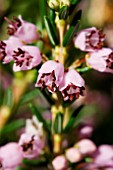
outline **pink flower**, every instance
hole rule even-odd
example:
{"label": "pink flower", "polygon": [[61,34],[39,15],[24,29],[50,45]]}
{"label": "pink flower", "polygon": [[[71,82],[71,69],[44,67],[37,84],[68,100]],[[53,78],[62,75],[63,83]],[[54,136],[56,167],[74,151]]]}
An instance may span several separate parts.
{"label": "pink flower", "polygon": [[94,162],[99,166],[112,166],[113,168],[113,146],[107,145],[103,145],[99,146],[96,156],[95,154],[94,157],[95,155]]}
{"label": "pink flower", "polygon": [[15,50],[13,54],[14,62],[13,70],[16,71],[25,70],[29,70],[38,65],[41,63],[41,56],[39,48],[34,46],[24,46],[20,48],[17,49],[19,50]]}
{"label": "pink flower", "polygon": [[39,75],[36,83],[36,87],[41,87],[41,89],[44,89],[46,86],[47,88],[50,92],[54,92],[56,89],[57,86],[58,88],[61,83],[63,79],[64,71],[64,66],[60,63],[59,62],[50,60],[43,64],[39,71]]}
{"label": "pink flower", "polygon": [[109,48],[104,48],[100,50],[99,50],[96,52],[90,53],[87,55],[86,56],[86,61],[88,65],[96,70],[103,72],[108,72],[113,73],[113,51]]}
{"label": "pink flower", "polygon": [[78,133],[79,137],[80,138],[89,138],[91,135],[93,131],[93,127],[90,125],[85,125],[81,127],[80,128]]}
{"label": "pink flower", "polygon": [[74,43],[76,47],[83,51],[87,51],[91,52],[89,51],[94,51],[102,48],[104,39],[104,35],[105,36],[101,31],[94,27],[86,29],[85,29],[78,33],[77,37],[74,39]]}
{"label": "pink flower", "polygon": [[97,150],[92,156],[93,160],[92,158],[92,162],[85,165],[84,170],[92,170],[90,169],[94,170],[92,169],[99,170],[101,169],[106,170],[112,170],[113,168],[113,146],[107,145],[103,145],[99,146]]}
{"label": "pink flower", "polygon": [[85,90],[84,85],[84,81],[80,75],[79,74],[79,73],[74,70],[67,70],[64,75],[64,78],[62,82],[59,87],[60,90],[64,98],[64,100],[68,100],[68,99],[72,101],[74,98],[78,98],[80,96],[78,95],[83,95],[83,90]]}
{"label": "pink flower", "polygon": [[71,163],[75,163],[80,161],[82,157],[82,156],[78,149],[77,149],[73,147],[66,150],[66,157]]}
{"label": "pink flower", "polygon": [[21,40],[26,43],[32,43],[37,40],[38,40],[40,35],[39,34],[37,30],[37,27],[33,24],[23,20],[20,14],[17,19],[17,17],[13,17],[14,21],[11,21],[7,18],[5,18],[8,22],[9,23],[8,28],[8,33],[9,35],[13,35],[17,37]]}
{"label": "pink flower", "polygon": [[66,170],[67,168],[68,163],[64,155],[60,155],[55,158],[54,159],[52,162],[52,163],[54,170]]}
{"label": "pink flower", "polygon": [[23,45],[24,44],[20,41],[21,40],[13,36],[11,36],[8,40],[0,41],[0,60],[2,60],[4,64],[8,63],[13,60],[12,54],[14,53],[12,52],[18,48],[22,47]]}
{"label": "pink flower", "polygon": [[86,154],[90,154],[96,151],[96,146],[91,140],[87,139],[83,139],[81,140],[75,144],[75,147],[79,149],[77,150],[79,150],[81,154],[86,155]]}
{"label": "pink flower", "polygon": [[44,146],[44,144],[40,137],[36,135],[32,135],[25,133],[23,134],[22,134],[19,141],[19,145],[21,148],[21,153],[22,153],[24,158],[26,158],[30,159],[40,155],[41,152]]}
{"label": "pink flower", "polygon": [[9,169],[13,170],[13,169],[21,164],[23,157],[21,152],[20,149],[19,145],[16,143],[9,143],[4,146],[0,148],[0,167],[2,167],[4,169]]}

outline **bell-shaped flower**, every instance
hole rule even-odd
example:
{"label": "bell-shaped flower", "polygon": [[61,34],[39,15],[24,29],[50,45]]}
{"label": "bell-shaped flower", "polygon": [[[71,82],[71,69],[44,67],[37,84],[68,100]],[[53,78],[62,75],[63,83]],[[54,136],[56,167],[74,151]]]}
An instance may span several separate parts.
{"label": "bell-shaped flower", "polygon": [[6,169],[10,169],[12,170],[14,169],[21,164],[23,157],[23,156],[20,149],[19,145],[17,143],[11,142],[13,143],[9,143],[4,146],[3,145],[0,149],[0,168]]}
{"label": "bell-shaped flower", "polygon": [[72,147],[72,148],[67,149],[66,152],[66,157],[71,163],[75,163],[80,161],[82,159],[82,155],[77,148]]}
{"label": "bell-shaped flower", "polygon": [[13,54],[14,62],[13,70],[16,72],[16,71],[25,70],[29,70],[35,67],[41,63],[41,58],[42,60],[39,48],[34,46],[24,46],[20,48],[17,49],[19,50],[15,50]]}
{"label": "bell-shaped flower", "polygon": [[72,69],[68,70],[66,70],[64,76],[63,80],[59,87],[60,90],[63,96],[65,101],[69,99],[70,100],[72,101],[74,98],[78,98],[80,94],[81,95],[83,96],[84,95],[83,91],[85,90],[84,86],[85,84],[83,79],[80,75],[79,73]]}
{"label": "bell-shaped flower", "polygon": [[11,21],[7,18],[5,18],[8,22],[9,23],[8,28],[8,33],[9,35],[13,35],[17,37],[25,43],[32,43],[37,40],[38,40],[40,36],[37,30],[37,27],[33,24],[26,21],[22,19],[21,15],[19,15],[17,19],[17,17],[13,17],[13,20],[15,21]]}
{"label": "bell-shaped flower", "polygon": [[17,49],[18,48],[22,47],[23,45],[23,44],[20,40],[20,39],[13,36],[11,36],[8,40],[0,41],[0,60],[2,60],[4,64],[8,63],[13,60],[13,56],[11,55],[13,55],[13,51]]}
{"label": "bell-shaped flower", "polygon": [[108,72],[113,73],[113,50],[109,48],[104,48],[102,49],[92,53],[87,54],[86,57],[86,62],[88,66],[92,67],[92,68],[101,72]]}
{"label": "bell-shaped flower", "polygon": [[102,48],[105,35],[102,33],[103,32],[94,27],[86,29],[85,29],[79,32],[75,39],[74,38],[74,43],[75,47],[76,47],[83,51],[87,51],[89,52],[97,50]]}
{"label": "bell-shaped flower", "polygon": [[38,78],[35,86],[37,87],[41,87],[41,89],[43,89],[47,87],[47,88],[50,92],[54,92],[56,89],[57,86],[58,88],[61,83],[63,79],[64,73],[64,66],[60,63],[59,62],[50,60],[50,61],[45,62],[40,69],[39,72]]}
{"label": "bell-shaped flower", "polygon": [[26,121],[25,132],[31,134],[41,136],[39,137],[43,136],[43,123],[39,122],[37,118],[35,117],[37,116],[33,116],[32,119],[27,119]]}
{"label": "bell-shaped flower", "polygon": [[64,155],[60,155],[56,157],[55,157],[53,161],[52,162],[52,163],[54,170],[66,170],[68,165],[68,162],[65,156]]}
{"label": "bell-shaped flower", "polygon": [[21,152],[24,158],[26,158],[30,159],[36,157],[40,155],[42,150],[44,146],[44,144],[40,137],[37,135],[32,135],[28,133],[23,133],[25,134],[22,134],[19,141],[19,145],[21,149]]}
{"label": "bell-shaped flower", "polygon": [[79,141],[73,146],[75,147],[79,150],[81,154],[85,155],[93,153],[96,151],[96,146],[91,140],[87,139],[83,139]]}

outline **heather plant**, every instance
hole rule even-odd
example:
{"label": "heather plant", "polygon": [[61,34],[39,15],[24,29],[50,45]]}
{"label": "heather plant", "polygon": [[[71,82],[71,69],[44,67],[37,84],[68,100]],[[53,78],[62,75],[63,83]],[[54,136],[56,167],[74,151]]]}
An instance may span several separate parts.
{"label": "heather plant", "polygon": [[[24,20],[22,15],[14,16],[12,20],[6,17],[4,18],[8,24],[7,29],[8,39],[2,40],[0,42],[0,59],[5,68],[9,64],[12,70],[14,78],[12,82],[12,86],[6,90],[3,103],[1,103],[0,116],[0,120],[1,144],[4,145],[0,147],[0,170],[20,170],[35,169],[66,170],[111,170],[113,167],[113,146],[109,145],[102,145],[98,147],[90,138],[92,132],[94,127],[90,122],[89,115],[93,115],[98,109],[93,105],[89,105],[85,103],[84,99],[88,91],[84,78],[84,74],[86,74],[92,69],[109,74],[113,74],[113,49],[104,46],[105,35],[102,30],[95,27],[80,29],[82,11],[77,9],[77,5],[79,4],[80,0],[49,0],[45,3],[49,10],[46,16],[44,12],[43,18],[44,24],[41,29],[34,24]],[[80,122],[87,118],[89,121],[86,125],[79,128]],[[18,120],[19,115],[15,119],[15,114],[22,111],[17,110],[22,110],[23,118]],[[2,138],[6,135],[13,136],[10,140],[6,137],[6,141]],[[13,135],[14,130],[16,132],[15,139]],[[27,112],[23,115],[23,111]]]}

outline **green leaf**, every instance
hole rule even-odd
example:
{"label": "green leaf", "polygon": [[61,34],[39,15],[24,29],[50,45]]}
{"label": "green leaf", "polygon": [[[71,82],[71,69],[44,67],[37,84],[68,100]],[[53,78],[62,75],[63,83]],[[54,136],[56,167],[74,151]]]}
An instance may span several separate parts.
{"label": "green leaf", "polygon": [[81,0],[71,0],[71,4],[75,4],[74,5],[79,3]]}
{"label": "green leaf", "polygon": [[76,34],[79,27],[79,22],[77,22],[75,26],[70,26],[70,27],[65,36],[63,42],[63,46],[66,46],[70,44]]}
{"label": "green leaf", "polygon": [[56,113],[58,114],[56,115],[53,127],[55,133],[57,134],[61,134],[63,129],[63,117],[62,113],[58,112],[60,113]]}
{"label": "green leaf", "polygon": [[82,13],[82,10],[81,10],[77,11],[77,12],[73,18],[70,24],[71,25],[75,26],[76,24],[76,22],[80,21]]}
{"label": "green leaf", "polygon": [[70,131],[74,128],[81,122],[85,119],[95,114],[97,109],[98,108],[94,105],[89,105],[87,106],[83,106],[85,107],[81,106],[72,114],[72,115],[69,121],[64,130],[65,133]]}
{"label": "green leaf", "polygon": [[61,19],[66,20],[69,14],[69,7],[67,6],[63,6],[60,10],[59,15],[59,19]]}
{"label": "green leaf", "polygon": [[49,18],[46,16],[44,16],[44,21],[47,32],[52,45],[54,46],[58,44],[58,40],[55,32],[51,22]]}
{"label": "green leaf", "polygon": [[43,123],[43,125],[44,129],[48,132],[50,132],[50,129],[48,125],[45,120],[41,114],[39,109],[34,105],[30,103],[29,106],[32,112],[37,118],[39,121]]}
{"label": "green leaf", "polygon": [[82,105],[80,106],[75,110],[71,116],[71,117],[66,126],[64,129],[64,132],[70,131],[72,128],[75,122],[76,116],[78,115],[80,111],[84,106],[85,105]]}
{"label": "green leaf", "polygon": [[83,67],[85,68],[80,68],[76,69],[78,72],[83,73],[90,71],[92,68],[88,67]]}
{"label": "green leaf", "polygon": [[9,107],[11,107],[13,103],[13,99],[12,90],[10,86],[6,91],[4,97],[3,101],[3,105],[5,105]]}
{"label": "green leaf", "polygon": [[39,8],[38,9],[40,10],[40,14],[41,18],[42,28],[44,27],[44,16],[45,16],[47,11],[45,10],[47,9],[46,6],[46,0],[41,0],[39,4]]}
{"label": "green leaf", "polygon": [[34,89],[36,90],[33,90],[29,92],[23,96],[22,97],[20,103],[20,104],[24,104],[29,102],[35,98],[39,95],[41,94],[39,93],[41,93],[39,89]]}
{"label": "green leaf", "polygon": [[23,161],[22,162],[27,165],[29,166],[33,166],[34,167],[40,165],[42,165],[47,162],[46,161],[45,159],[41,160],[37,160],[33,159],[29,160],[31,159],[23,159]]}
{"label": "green leaf", "polygon": [[8,123],[10,124],[5,125],[5,126],[0,132],[1,135],[5,135],[10,133],[24,126],[25,124],[25,120],[21,119],[20,120],[16,120],[12,122]]}

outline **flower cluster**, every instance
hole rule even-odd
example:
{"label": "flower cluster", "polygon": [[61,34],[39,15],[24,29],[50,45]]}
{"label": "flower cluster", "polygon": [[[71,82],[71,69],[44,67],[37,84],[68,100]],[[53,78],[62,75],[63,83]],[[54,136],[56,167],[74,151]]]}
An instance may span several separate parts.
{"label": "flower cluster", "polygon": [[[23,20],[21,16],[13,17],[12,21],[5,17],[5,19],[9,24],[7,28],[9,37],[7,40],[0,41],[0,60],[5,64],[13,61],[13,69],[15,72],[29,70],[36,68],[38,75],[35,86],[41,88],[41,90],[45,90],[43,94],[47,100],[48,104],[47,108],[42,103],[35,106],[35,100],[33,104],[32,100],[35,95],[36,90],[27,95],[23,96],[29,81],[26,81],[24,88],[19,88],[14,83],[14,95],[17,88],[19,96],[19,99],[15,102],[15,94],[11,107],[7,106],[10,112],[1,114],[3,119],[5,120],[2,124],[7,123],[13,107],[15,111],[21,104],[24,99],[28,102],[30,101],[29,107],[34,115],[31,119],[27,119],[25,127],[22,132],[18,141],[19,142],[12,142],[0,147],[0,169],[9,170],[14,170],[19,166],[23,166],[22,161],[25,157],[29,163],[29,159],[36,159],[44,162],[48,168],[56,170],[66,170],[74,167],[78,170],[84,169],[85,170],[98,170],[102,169],[109,170],[106,168],[113,168],[113,147],[108,145],[102,145],[98,147],[88,138],[92,135],[93,128],[90,124],[83,126],[79,129],[77,125],[81,122],[83,113],[89,110],[81,111],[84,106],[80,103],[73,107],[72,102],[85,94],[85,81],[80,73],[84,68],[84,64],[86,69],[92,68],[101,72],[113,73],[113,50],[109,48],[103,47],[105,36],[101,31],[94,27],[85,29],[81,31],[76,35],[78,28],[80,19],[81,11],[76,12],[74,9],[79,1],[61,0],[48,0],[47,3],[50,8],[50,18],[54,18],[54,22],[46,16],[44,16],[44,21],[45,23],[44,34],[40,34],[35,25]],[[72,59],[71,56],[71,47],[80,49],[82,52],[86,52],[85,57]],[[73,133],[69,133],[70,129],[75,133],[73,134],[80,133],[73,137],[72,142],[69,138]],[[38,49],[37,45],[39,40],[43,42],[43,47]],[[47,115],[46,109],[50,109],[49,119]],[[28,71],[25,75],[27,80],[29,76]],[[47,32],[48,36],[45,34],[45,27]],[[5,119],[2,114],[7,115]],[[45,50],[45,46],[49,49]],[[74,130],[77,126],[78,130]]]}
{"label": "flower cluster", "polygon": [[[91,140],[87,139],[83,139],[79,141],[74,145],[75,146],[68,149],[67,149],[64,155],[60,155],[54,158],[54,161],[53,159],[52,164],[55,170],[61,170],[68,169],[69,162],[72,163],[77,163],[83,160],[84,159],[89,159],[89,162],[84,164],[81,163],[80,165],[80,169],[89,170],[100,170],[100,168],[106,170],[110,168],[110,170],[113,168],[113,146],[107,145],[101,145],[98,147],[96,147],[96,146]],[[79,170],[79,166],[78,164],[78,168]]]}
{"label": "flower cluster", "polygon": [[38,121],[34,115],[32,119],[30,119],[26,120],[26,123],[25,132],[22,134],[21,135],[18,143],[11,142],[0,148],[0,168],[4,168],[2,169],[7,170],[9,169],[12,170],[16,168],[17,166],[21,165],[23,159],[25,158],[29,159],[37,157],[39,157],[41,153],[44,146],[43,134],[43,130],[42,123],[38,122]]}
{"label": "flower cluster", "polygon": [[26,45],[29,44],[30,44],[39,39],[40,36],[35,25],[31,23],[24,21],[20,15],[18,18],[14,17],[14,21],[11,21],[6,18],[5,18],[8,22],[9,24],[8,29],[8,33],[10,36],[8,40],[0,41],[0,60],[2,60],[4,64],[6,64],[13,60],[14,62],[13,70],[16,71],[25,70],[29,70],[36,66],[40,64],[42,59],[39,48],[31,45]]}
{"label": "flower cluster", "polygon": [[78,98],[80,96],[78,95],[83,95],[84,86],[84,82],[83,78],[79,75],[79,73],[72,69],[66,69],[65,71],[63,64],[60,63],[56,61],[46,61],[42,66],[39,71],[39,75],[36,83],[36,87],[41,87],[42,89],[46,87],[51,92],[55,92],[58,87],[64,98],[64,100],[68,100],[68,99],[72,101],[74,98]]}
{"label": "flower cluster", "polygon": [[101,72],[106,72],[113,73],[113,50],[109,48],[103,48],[103,43],[105,35],[99,30],[94,27],[91,28],[85,29],[80,32],[74,40],[74,46],[85,52],[88,52],[88,54],[86,54],[86,64],[90,67]]}

